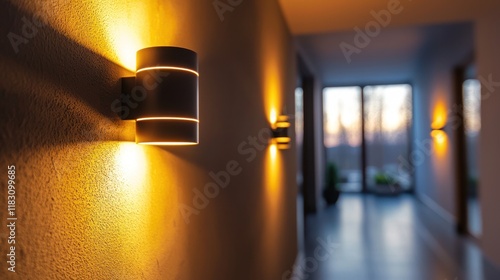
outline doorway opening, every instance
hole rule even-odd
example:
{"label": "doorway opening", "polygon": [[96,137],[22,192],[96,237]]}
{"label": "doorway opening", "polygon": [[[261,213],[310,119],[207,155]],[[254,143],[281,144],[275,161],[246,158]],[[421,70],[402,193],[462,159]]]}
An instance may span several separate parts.
{"label": "doorway opening", "polygon": [[479,171],[478,162],[479,140],[479,136],[481,128],[481,117],[480,113],[481,99],[481,87],[480,82],[476,79],[468,79],[463,82],[462,93],[465,143],[466,169],[466,180],[465,184],[466,190],[466,196],[468,231],[472,236],[479,237],[481,234],[481,215],[479,199]]}

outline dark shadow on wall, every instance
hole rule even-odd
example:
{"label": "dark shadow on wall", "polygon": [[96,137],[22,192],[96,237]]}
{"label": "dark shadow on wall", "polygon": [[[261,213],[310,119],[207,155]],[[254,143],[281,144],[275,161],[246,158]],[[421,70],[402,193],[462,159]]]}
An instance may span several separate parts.
{"label": "dark shadow on wall", "polygon": [[[16,12],[19,8],[3,1],[0,5],[0,34],[4,35],[0,48],[0,74],[0,97],[2,104],[0,111],[2,143],[6,143],[4,147],[9,154],[14,155],[21,150],[29,149],[35,151],[40,147],[80,142],[107,141],[125,140],[120,134],[123,124],[111,109],[112,102],[119,97],[120,89],[119,77],[130,75],[130,71],[66,37],[48,25],[37,26],[33,15],[25,11]],[[23,40],[17,46],[17,53],[11,42],[11,41]],[[26,21],[31,22],[25,28]]]}

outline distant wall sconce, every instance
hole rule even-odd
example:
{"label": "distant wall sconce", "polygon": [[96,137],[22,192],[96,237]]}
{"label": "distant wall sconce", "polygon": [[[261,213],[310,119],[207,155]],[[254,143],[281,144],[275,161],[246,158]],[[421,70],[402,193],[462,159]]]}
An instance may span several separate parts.
{"label": "distant wall sconce", "polygon": [[446,136],[445,130],[446,126],[442,126],[442,127],[435,128],[431,128],[431,132],[430,133],[432,138],[436,139],[439,142],[443,142]]}
{"label": "distant wall sconce", "polygon": [[446,127],[446,125],[438,127],[431,127],[431,135],[432,133],[432,132],[437,131],[443,131],[443,133]]}
{"label": "distant wall sconce", "polygon": [[277,146],[280,149],[286,149],[290,148],[291,138],[290,138],[288,133],[288,129],[291,125],[289,119],[289,117],[285,115],[279,115],[275,123],[272,131],[273,141]]}
{"label": "distant wall sconce", "polygon": [[198,86],[199,78],[197,53],[184,48],[159,46],[142,49],[137,52],[136,77],[122,77],[122,91],[121,100],[122,110],[119,116],[124,120],[136,120],[136,140],[137,144],[158,145],[195,145],[199,143],[199,105]]}

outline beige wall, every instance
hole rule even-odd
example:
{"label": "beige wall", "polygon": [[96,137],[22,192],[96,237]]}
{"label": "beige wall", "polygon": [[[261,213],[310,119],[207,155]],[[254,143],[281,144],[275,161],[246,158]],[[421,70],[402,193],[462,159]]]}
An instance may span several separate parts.
{"label": "beige wall", "polygon": [[[500,234],[499,209],[500,192],[498,188],[498,161],[500,157],[498,125],[500,102],[498,95],[500,91],[500,61],[497,52],[500,41],[500,37],[497,30],[500,23],[494,15],[483,15],[474,21],[474,38],[470,38],[465,34],[461,34],[462,42],[446,39],[447,43],[443,43],[441,49],[437,48],[423,60],[425,67],[420,68],[415,90],[415,114],[422,116],[415,119],[416,141],[422,143],[428,135],[429,127],[436,115],[447,114],[453,111],[454,100],[453,93],[453,79],[452,72],[454,67],[465,63],[468,57],[466,45],[470,42],[474,42],[475,63],[477,67],[477,77],[482,81],[481,126],[481,136],[479,153],[480,186],[479,193],[482,216],[482,235],[479,240],[487,257],[495,263],[500,266],[500,244],[497,239]],[[447,127],[448,137],[444,144],[439,144],[434,141],[430,142],[434,147],[430,156],[425,157],[424,163],[416,166],[417,193],[426,203],[451,221],[456,219],[457,212],[455,200],[457,186],[455,181],[456,171],[455,159],[456,139],[456,132]]]}
{"label": "beige wall", "polygon": [[[452,28],[446,29],[446,34],[440,34],[439,38],[429,46],[427,51],[421,55],[414,85],[414,130],[415,134],[411,156],[415,170],[416,192],[423,202],[435,210],[450,222],[456,222],[457,213],[456,196],[457,183],[456,178],[457,167],[456,163],[457,157],[456,153],[458,129],[455,125],[455,116],[458,102],[454,86],[454,79],[453,72],[456,67],[469,63],[473,53],[474,28],[472,23],[455,24]],[[430,136],[431,127],[439,128],[446,124],[445,133],[441,140]]]}
{"label": "beige wall", "polygon": [[498,51],[500,44],[500,36],[498,29],[500,25],[500,21],[497,16],[492,15],[491,17],[485,17],[477,21],[476,28],[477,65],[478,77],[483,77],[485,81],[489,81],[490,74],[494,83],[482,84],[481,122],[480,157],[479,163],[480,173],[480,198],[482,210],[482,223],[483,225],[481,241],[483,249],[487,256],[491,259],[498,265],[500,265],[500,243],[498,239],[500,235],[500,220],[499,216],[500,210],[499,166],[500,152],[500,132],[499,128],[500,112],[500,58]]}
{"label": "beige wall", "polygon": [[[6,178],[8,165],[16,165],[17,234],[16,253],[17,258],[16,273],[8,272],[4,261],[0,268],[0,279],[279,279],[284,271],[290,269],[296,256],[296,210],[295,154],[293,150],[281,151],[266,143],[261,151],[246,144],[239,151],[238,146],[268,126],[274,112],[294,112],[295,57],[290,36],[276,2],[267,0],[245,1],[219,1],[237,4],[220,19],[211,1],[186,0],[182,1],[96,1],[78,2],[66,0],[33,2],[27,0],[0,4],[0,30],[4,39],[0,45],[0,165]],[[134,123],[120,121],[111,110],[111,104],[120,93],[119,78],[133,74],[135,50],[153,45],[175,45],[192,49],[200,55],[200,146],[163,148],[134,144]],[[180,211],[182,205],[193,207],[194,190],[202,191],[207,183],[212,182],[209,173],[224,170],[229,161],[237,161],[242,173],[230,177],[230,183],[198,213],[190,216],[187,224]],[[2,179],[0,195],[1,220],[6,222],[6,181]],[[16,53],[6,38],[10,31],[25,38]],[[6,237],[8,233],[4,226],[0,231],[0,255],[7,255]],[[32,17],[36,12],[46,24],[38,27]],[[24,27],[26,21],[38,31]]]}

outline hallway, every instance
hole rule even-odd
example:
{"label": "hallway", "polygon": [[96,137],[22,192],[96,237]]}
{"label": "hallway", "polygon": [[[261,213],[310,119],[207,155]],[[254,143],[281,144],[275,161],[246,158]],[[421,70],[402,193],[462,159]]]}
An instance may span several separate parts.
{"label": "hallway", "polygon": [[332,206],[314,215],[307,216],[305,237],[306,257],[314,259],[316,249],[322,247],[319,240],[336,244],[329,257],[322,261],[318,260],[308,262],[305,271],[311,277],[302,279],[324,280],[328,279],[355,280],[374,279],[393,280],[422,280],[426,279],[445,280],[463,279],[478,280],[500,279],[500,271],[484,259],[478,247],[473,241],[456,235],[452,226],[417,200],[411,195],[403,195],[399,197],[388,197],[343,193],[336,206]]}

